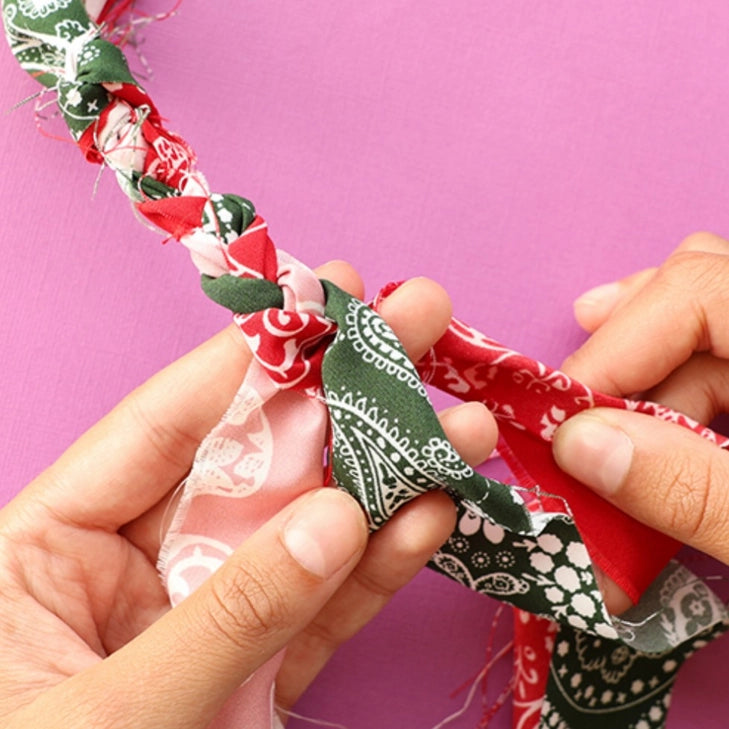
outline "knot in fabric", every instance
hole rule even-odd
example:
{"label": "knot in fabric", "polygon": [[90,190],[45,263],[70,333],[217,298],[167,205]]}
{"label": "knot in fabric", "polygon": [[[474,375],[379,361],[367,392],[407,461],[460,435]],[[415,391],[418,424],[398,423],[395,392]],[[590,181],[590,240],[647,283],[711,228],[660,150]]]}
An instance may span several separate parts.
{"label": "knot in fabric", "polygon": [[6,0],[2,5],[6,35],[13,53],[22,67],[46,87],[55,88],[61,80],[70,83],[83,80],[81,72],[93,54],[86,54],[87,45],[99,36],[99,28],[89,19],[82,2],[65,0],[65,12],[56,16],[52,11],[52,7],[38,7],[26,0]]}
{"label": "knot in fabric", "polygon": [[67,25],[67,30],[59,37],[63,40],[68,39],[65,49],[64,69],[63,76],[64,80],[71,83],[83,82],[85,77],[93,74],[94,61],[99,58],[103,50],[103,44],[107,43],[98,37],[98,29],[93,26],[76,35]]}
{"label": "knot in fabric", "polygon": [[268,226],[261,217],[256,217],[251,225],[232,243],[219,249],[228,269],[227,273],[214,277],[202,274],[202,289],[214,300],[230,309],[254,356],[278,387],[304,389],[321,386],[321,362],[325,349],[338,325],[324,315],[325,299],[321,283],[310,269],[285,252],[277,251],[268,234]]}
{"label": "knot in fabric", "polygon": [[266,222],[258,215],[246,230],[230,245],[221,247],[218,266],[224,265],[228,272],[215,276],[203,274],[200,282],[204,291],[215,302],[229,309],[235,314],[249,314],[268,308],[284,308],[284,294],[278,283],[279,274],[277,253],[273,243],[268,235]]}
{"label": "knot in fabric", "polygon": [[199,174],[195,170],[195,154],[183,139],[163,127],[160,115],[151,100],[141,88],[126,83],[106,82],[92,88],[103,91],[106,101],[103,110],[78,139],[79,147],[89,161],[106,164],[116,172],[120,185],[130,197],[138,203],[180,195],[190,195],[193,190],[200,193],[207,187]]}
{"label": "knot in fabric", "polygon": [[24,69],[35,76],[44,86],[57,92],[59,108],[74,139],[78,141],[114,98],[107,84],[129,85],[138,88],[121,50],[112,43],[100,36],[100,28],[89,19],[81,2],[67,2],[65,12],[57,14],[22,0],[8,0],[3,4],[7,36],[14,54]]}

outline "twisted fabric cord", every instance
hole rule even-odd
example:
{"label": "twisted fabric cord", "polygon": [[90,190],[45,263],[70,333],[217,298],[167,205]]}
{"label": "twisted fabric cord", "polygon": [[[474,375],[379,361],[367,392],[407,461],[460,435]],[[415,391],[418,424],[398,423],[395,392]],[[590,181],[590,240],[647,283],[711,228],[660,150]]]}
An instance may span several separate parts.
{"label": "twisted fabric cord", "polygon": [[[539,725],[566,727],[661,727],[676,669],[695,646],[723,630],[728,616],[721,602],[684,569],[673,563],[660,572],[678,545],[602,505],[596,519],[594,497],[557,472],[546,455],[555,425],[573,413],[596,404],[634,409],[675,421],[726,447],[716,435],[680,415],[648,403],[632,403],[596,394],[560,373],[512,352],[457,321],[416,371],[391,330],[375,312],[274,247],[265,222],[246,198],[211,193],[187,142],[165,129],[155,105],[130,72],[123,55],[89,16],[81,0],[3,0],[3,16],[8,40],[20,64],[47,88],[56,92],[62,116],[87,160],[109,166],[139,213],[188,248],[206,294],[231,310],[256,359],[226,416],[201,445],[159,562],[174,604],[183,599],[264,519],[319,479],[328,421],[331,427],[331,468],[334,481],[360,499],[373,529],[381,527],[401,506],[429,489],[446,489],[458,503],[459,517],[457,531],[432,560],[432,567],[474,589],[560,623],[534,622],[528,640],[543,643],[540,687],[517,695],[525,708],[515,719],[520,729]],[[553,494],[511,487],[478,474],[460,459],[444,435],[419,375],[460,397],[486,402],[502,423],[503,451],[524,486],[541,486]],[[271,727],[271,685],[278,663],[273,661],[233,701],[221,723],[244,711],[248,727]],[[636,599],[646,595],[626,621],[610,620],[592,571],[590,556]],[[706,605],[708,620],[686,621],[680,610],[688,595]],[[213,525],[207,517],[210,498],[229,499],[229,519]],[[621,544],[653,544],[651,556],[629,550],[618,555],[603,547],[618,536]],[[570,686],[564,676],[589,675],[591,692]],[[94,17],[116,17],[113,2],[96,3]],[[282,449],[306,455],[290,468],[282,466]],[[613,673],[605,674],[601,667],[619,653],[623,658]],[[573,516],[584,532],[588,553]]]}

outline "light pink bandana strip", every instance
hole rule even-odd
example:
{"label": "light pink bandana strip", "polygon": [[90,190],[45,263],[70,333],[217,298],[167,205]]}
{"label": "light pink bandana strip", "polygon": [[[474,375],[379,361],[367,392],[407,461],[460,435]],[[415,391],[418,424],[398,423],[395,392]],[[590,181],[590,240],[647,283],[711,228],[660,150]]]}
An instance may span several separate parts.
{"label": "light pink bandana strip", "polygon": [[[298,341],[286,327],[281,327],[281,359],[271,362],[253,361],[233,402],[224,416],[201,444],[161,550],[158,566],[174,607],[189,595],[231,555],[237,546],[299,495],[323,484],[323,455],[326,440],[328,417],[319,387],[310,387],[303,392],[291,388],[301,381],[301,350],[309,344],[306,340]],[[274,723],[273,686],[283,656],[282,652],[255,673],[230,700],[212,726],[216,729],[243,727],[247,729],[269,729]],[[321,286],[312,272],[284,253],[279,252],[279,284],[284,289],[285,310],[276,316],[290,318],[291,311],[317,318],[323,317],[324,300]],[[256,356],[260,337],[247,336],[249,345]],[[269,335],[276,335],[276,322],[270,321],[266,326]],[[287,369],[295,373],[291,379],[286,378]],[[275,369],[276,382],[268,373]]]}

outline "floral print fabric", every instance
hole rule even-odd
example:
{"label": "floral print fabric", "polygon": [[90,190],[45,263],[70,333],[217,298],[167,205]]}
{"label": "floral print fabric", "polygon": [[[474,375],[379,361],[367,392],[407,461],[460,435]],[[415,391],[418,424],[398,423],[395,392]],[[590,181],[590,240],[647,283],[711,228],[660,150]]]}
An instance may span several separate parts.
{"label": "floral print fabric", "polygon": [[[109,165],[139,213],[187,247],[210,297],[230,308],[256,359],[229,411],[201,445],[159,561],[173,604],[184,598],[259,524],[300,492],[320,482],[329,425],[331,481],[359,498],[375,530],[405,503],[430,489],[445,489],[458,504],[458,529],[432,560],[431,567],[471,588],[517,607],[515,718],[516,727],[659,727],[664,723],[673,679],[684,658],[726,627],[729,616],[721,602],[687,570],[669,561],[678,545],[608,508],[556,470],[548,456],[550,437],[559,423],[581,409],[597,405],[637,409],[693,429],[725,448],[726,442],[681,415],[655,405],[608,398],[453,321],[447,334],[415,369],[386,323],[371,309],[329,283],[318,281],[306,267],[275,248],[252,204],[238,195],[211,193],[188,144],[165,128],[153,101],[131,75],[121,51],[105,37],[80,0],[3,0],[3,17],[10,46],[20,64],[56,96],[72,136],[88,160]],[[463,398],[484,401],[499,419],[503,438],[501,448],[520,485],[511,486],[483,477],[463,462],[446,439],[428,399],[423,380]],[[244,711],[247,726],[265,729],[273,725],[272,683],[280,657],[263,668],[231,702],[216,726],[233,726]],[[632,612],[616,621],[607,614],[592,571],[593,560],[640,602]],[[94,16],[107,14],[114,3],[94,3]],[[305,454],[292,465],[282,454]]]}

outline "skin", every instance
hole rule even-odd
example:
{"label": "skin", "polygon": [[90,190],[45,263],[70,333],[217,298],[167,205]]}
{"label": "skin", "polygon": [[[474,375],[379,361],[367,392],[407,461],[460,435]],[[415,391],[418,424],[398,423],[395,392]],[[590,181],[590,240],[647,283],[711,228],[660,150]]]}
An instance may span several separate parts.
{"label": "skin", "polygon": [[[249,539],[203,587],[174,610],[169,609],[154,568],[163,516],[173,491],[188,470],[197,445],[222,414],[251,358],[235,329],[230,327],[135,391],[0,512],[0,718],[7,729],[73,727],[203,729],[239,683],[284,645],[289,647],[279,678],[278,702],[286,709],[297,699],[338,646],[375,615],[398,588],[412,578],[454,527],[454,507],[442,493],[427,494],[408,506],[368,541],[364,518],[349,496],[333,490],[320,490],[300,498]],[[616,395],[637,394],[666,404],[706,423],[729,406],[729,337],[725,324],[729,301],[729,242],[707,233],[689,237],[660,268],[642,271],[576,301],[576,317],[593,336],[562,365],[564,370],[592,387]],[[636,413],[597,409],[574,417],[557,430],[553,451],[559,466],[636,518],[729,563],[729,454],[685,430]],[[415,360],[443,333],[451,313],[448,298],[438,286],[421,278],[402,288],[384,303],[382,312]],[[496,441],[496,426],[483,407],[471,403],[440,415],[454,446],[470,465],[484,460]],[[361,283],[351,268],[336,262],[318,272],[352,293],[361,296]],[[318,545],[313,557],[286,546],[293,527],[305,528]],[[614,611],[619,611],[620,595],[605,593]],[[321,524],[339,524],[339,530],[321,530]]]}
{"label": "skin", "polygon": [[[278,704],[286,709],[294,703],[338,646],[372,618],[401,586],[413,577],[454,528],[455,508],[443,493],[426,494],[403,509],[382,530],[368,539],[364,515],[351,497],[334,489],[317,489],[291,504],[243,544],[210,580],[172,611],[154,567],[166,510],[175,489],[189,469],[198,444],[223,413],[239,385],[251,358],[237,330],[231,326],[154,377],[124,400],[0,512],[0,724],[7,729],[97,727],[104,729],[204,729],[238,685],[285,645],[289,648],[278,678]],[[446,292],[430,281],[416,278],[383,303],[382,312],[415,360],[444,332],[451,314]],[[453,444],[469,464],[479,464],[493,448],[497,436],[494,422],[483,407],[471,404],[443,412],[440,418]],[[362,296],[362,282],[347,264],[332,263],[317,272],[355,295]]]}
{"label": "skin", "polygon": [[[643,271],[584,295],[575,304],[576,319],[593,335],[564,364],[565,371],[594,388],[615,395],[639,395],[681,411],[706,424],[729,407],[729,285],[729,242],[715,235],[701,232],[688,237],[660,267]],[[686,429],[637,413],[597,408],[568,420],[556,433],[553,446],[556,462],[566,471],[639,520],[729,564],[729,454]]]}

